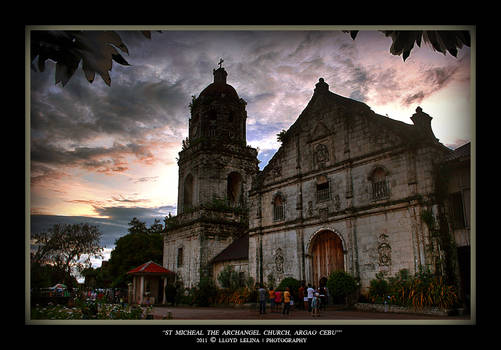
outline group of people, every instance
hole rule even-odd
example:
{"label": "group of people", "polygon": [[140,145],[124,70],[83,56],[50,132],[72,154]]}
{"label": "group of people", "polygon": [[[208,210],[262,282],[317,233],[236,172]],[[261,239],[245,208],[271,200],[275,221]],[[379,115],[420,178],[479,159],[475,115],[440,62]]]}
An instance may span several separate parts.
{"label": "group of people", "polygon": [[259,296],[260,314],[266,314],[266,304],[268,300],[270,304],[270,308],[271,312],[280,312],[281,309],[282,314],[288,316],[291,308],[295,304],[289,287],[286,287],[285,291],[274,290],[271,286],[268,291],[260,284],[258,291]]}
{"label": "group of people", "polygon": [[263,285],[259,285],[258,293],[259,297],[259,311],[261,315],[266,313],[266,305],[269,301],[271,312],[280,312],[284,315],[289,316],[290,310],[297,305],[298,309],[306,310],[312,314],[312,317],[318,317],[321,309],[325,310],[328,303],[328,288],[322,284],[318,289],[310,284],[306,286],[303,282],[298,291],[298,295],[299,301],[303,300],[303,303],[299,302],[296,304],[288,286],[285,291],[275,290],[272,286],[267,291]]}
{"label": "group of people", "polygon": [[118,289],[103,289],[97,288],[99,289],[90,289],[82,291],[82,297],[85,299],[94,301],[99,300],[104,300],[111,303],[119,303],[123,304],[127,301],[126,299],[127,295],[123,292]]}
{"label": "group of people", "polygon": [[320,309],[325,310],[328,303],[328,295],[329,297],[327,286],[321,285],[318,289],[310,284],[306,288],[303,284],[299,290],[299,294],[303,297],[303,301],[304,309],[311,313],[313,317],[318,317],[320,313]]}

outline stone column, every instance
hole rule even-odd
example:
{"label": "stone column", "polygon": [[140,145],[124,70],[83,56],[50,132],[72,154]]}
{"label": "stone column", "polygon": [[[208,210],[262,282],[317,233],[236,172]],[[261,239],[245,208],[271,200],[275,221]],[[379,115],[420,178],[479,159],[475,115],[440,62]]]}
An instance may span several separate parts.
{"label": "stone column", "polygon": [[354,277],[359,277],[360,275],[358,257],[358,249],[356,229],[356,218],[347,218],[346,222],[346,226],[349,239],[350,246],[345,248],[348,250],[348,259],[350,263],[350,271]]}

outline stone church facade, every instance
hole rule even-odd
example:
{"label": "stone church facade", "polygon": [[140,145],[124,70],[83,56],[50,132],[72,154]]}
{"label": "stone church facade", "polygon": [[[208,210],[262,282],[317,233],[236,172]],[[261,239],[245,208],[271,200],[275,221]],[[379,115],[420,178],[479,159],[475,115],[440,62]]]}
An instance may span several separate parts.
{"label": "stone church facade", "polygon": [[435,270],[439,253],[422,218],[423,212],[438,215],[443,206],[437,198],[436,172],[443,159],[450,158],[452,151],[440,143],[433,134],[430,117],[419,106],[411,117],[411,125],[376,114],[365,104],[333,93],[321,77],[316,85],[311,99],[296,121],[281,137],[282,145],[263,170],[259,171],[256,150],[246,145],[246,104],[226,81],[227,72],[221,67],[214,71],[214,81],[192,102],[189,134],[179,158],[178,216],[167,219],[164,240],[164,267],[179,273],[186,287],[195,285],[204,274],[215,279],[223,265],[233,265],[257,282],[279,281],[288,276],[317,285],[333,271],[342,270],[359,279],[363,291],[367,291],[370,281],[379,272],[391,276],[405,268],[414,274],[421,265]]}

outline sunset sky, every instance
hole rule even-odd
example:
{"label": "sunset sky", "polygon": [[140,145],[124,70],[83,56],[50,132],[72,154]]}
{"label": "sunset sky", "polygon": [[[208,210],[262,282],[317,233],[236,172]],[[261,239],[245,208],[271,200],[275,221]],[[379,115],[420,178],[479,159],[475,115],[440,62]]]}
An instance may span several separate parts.
{"label": "sunset sky", "polygon": [[128,222],[134,217],[151,224],[156,217],[162,220],[168,213],[176,214],[178,173],[176,161],[182,140],[188,136],[189,105],[192,95],[197,95],[213,81],[212,71],[222,57],[228,74],[227,81],[247,103],[247,143],[259,149],[260,168],[264,166],[279,147],[275,134],[291,126],[310,99],[318,79],[322,76],[334,93],[366,103],[377,113],[412,125],[410,118],[418,105],[433,118],[432,127],[437,138],[445,145],[454,149],[472,139],[473,118],[470,96],[470,47],[465,47],[458,52],[457,58],[436,52],[426,44],[414,48],[405,63],[401,56],[390,55],[391,39],[378,31],[361,31],[355,40],[340,30],[294,30],[173,31],[152,32],[150,41],[138,33],[118,31],[129,50],[129,55],[123,54],[130,66],[113,65],[110,87],[97,75],[92,85],[87,81],[80,67],[65,87],[54,84],[55,63],[47,60],[45,73],[31,72],[30,120],[31,136],[31,231],[40,231],[56,223],[73,223],[88,222],[99,226],[102,232],[106,260],[116,240],[127,233]]}

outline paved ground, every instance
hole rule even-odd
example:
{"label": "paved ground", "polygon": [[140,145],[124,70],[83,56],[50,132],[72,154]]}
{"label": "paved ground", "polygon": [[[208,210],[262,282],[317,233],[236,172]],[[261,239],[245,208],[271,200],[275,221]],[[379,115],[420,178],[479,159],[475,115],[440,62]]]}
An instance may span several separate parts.
{"label": "paved ground", "polygon": [[320,320],[318,321],[327,320],[470,320],[469,316],[440,316],[416,314],[408,314],[373,312],[366,312],[362,311],[337,309],[332,307],[320,312],[320,317],[313,317],[307,311],[299,310],[292,310],[288,316],[275,312],[270,313],[268,309],[266,314],[260,315],[257,309],[253,308],[211,307],[173,307],[163,306],[153,308],[154,319],[161,319],[167,316],[170,311],[173,320]]}

